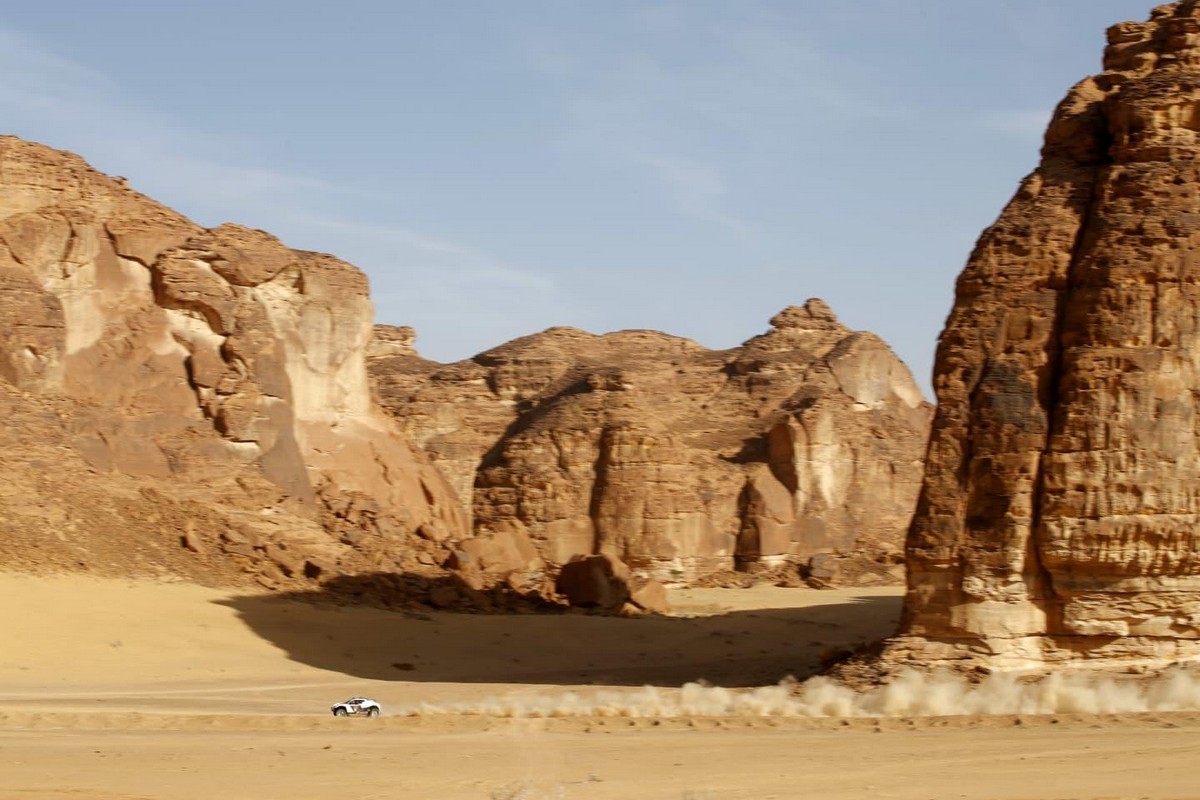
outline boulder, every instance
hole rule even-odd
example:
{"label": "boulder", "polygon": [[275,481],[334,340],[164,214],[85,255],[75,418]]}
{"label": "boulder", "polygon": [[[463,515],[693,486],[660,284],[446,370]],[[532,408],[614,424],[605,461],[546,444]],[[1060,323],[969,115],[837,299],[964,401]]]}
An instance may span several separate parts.
{"label": "boulder", "polygon": [[464,564],[471,563],[485,574],[503,576],[513,573],[524,574],[543,566],[543,562],[527,536],[519,525],[504,525],[498,529],[481,532],[474,537],[460,542],[458,553],[466,555],[465,559],[460,555],[455,557]]}
{"label": "boulder", "polygon": [[631,592],[629,602],[641,610],[649,613],[662,614],[670,614],[671,608],[666,587],[661,582],[651,579],[645,579],[640,581],[635,581],[635,587]]}
{"label": "boulder", "polygon": [[617,612],[631,597],[630,585],[632,577],[628,567],[614,556],[603,555],[578,555],[562,566],[555,583],[555,591],[566,598],[571,606]]}

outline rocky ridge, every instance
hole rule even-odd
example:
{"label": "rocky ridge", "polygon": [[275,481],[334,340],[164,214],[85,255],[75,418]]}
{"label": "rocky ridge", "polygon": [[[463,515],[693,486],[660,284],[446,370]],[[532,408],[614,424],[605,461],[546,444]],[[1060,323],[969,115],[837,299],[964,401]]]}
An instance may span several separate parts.
{"label": "rocky ridge", "polygon": [[[267,233],[229,224],[206,230],[63,151],[0,136],[0,411],[8,423],[0,441],[0,557],[9,569],[83,569],[115,575],[175,575],[215,584],[251,580],[274,589],[318,583],[381,605],[494,608],[555,603],[549,574],[576,556],[597,554],[629,563],[635,604],[650,605],[648,576],[684,579],[796,562],[827,578],[886,582],[898,571],[897,535],[910,515],[929,410],[906,369],[876,336],[846,329],[819,300],[780,313],[768,332],[729,352],[652,331],[625,331],[600,337],[564,327],[518,340],[454,365],[421,360],[407,328],[371,327],[372,310],[363,273],[331,256],[289,249]],[[374,403],[364,364],[369,358],[378,392],[400,425]]]}
{"label": "rocky ridge", "polygon": [[599,336],[571,328],[555,328],[511,342],[464,361],[444,365],[422,359],[413,348],[411,330],[378,326],[368,365],[380,401],[449,479],[473,522],[474,536],[455,557],[486,570],[543,564],[559,567],[578,555],[601,554],[617,557],[642,574],[665,580],[692,580],[728,569],[766,569],[790,562],[822,578],[864,583],[896,581],[901,570],[901,540],[914,507],[931,409],[904,366],[877,336],[844,327],[822,301],[812,300],[774,316],[769,331],[730,351],[712,351],[688,340],[652,331],[623,331]]}
{"label": "rocky ridge", "polygon": [[956,301],[937,349],[935,384],[938,400],[920,503],[908,540],[909,586],[901,635],[888,649],[889,658],[919,662],[948,661],[1018,667],[1067,662],[1156,662],[1200,658],[1200,415],[1200,112],[1200,3],[1191,0],[1156,7],[1147,23],[1124,22],[1109,29],[1103,72],[1078,83],[1059,106],[1048,128],[1039,168],[1025,180],[997,222],[984,233],[958,281]]}

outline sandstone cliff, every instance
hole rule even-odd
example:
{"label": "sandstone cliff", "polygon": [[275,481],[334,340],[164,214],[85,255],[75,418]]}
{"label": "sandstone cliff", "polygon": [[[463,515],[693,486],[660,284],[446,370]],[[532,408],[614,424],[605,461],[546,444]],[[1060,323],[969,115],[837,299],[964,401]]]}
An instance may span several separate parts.
{"label": "sandstone cliff", "polygon": [[[269,584],[331,572],[420,568],[444,560],[450,544],[468,533],[451,487],[372,404],[364,366],[373,315],[365,278],[357,269],[328,255],[290,250],[263,232],[226,224],[208,231],[92,169],[77,157],[8,136],[0,139],[0,389],[6,424],[0,436],[0,522],[6,567],[84,566],[118,570],[179,570],[212,578],[233,562]],[[129,554],[145,550],[144,565],[129,563]],[[111,559],[94,557],[107,543]],[[175,564],[185,555],[196,564]]]}
{"label": "sandstone cliff", "polygon": [[617,556],[644,574],[684,581],[721,570],[796,562],[808,566],[819,577],[866,582],[898,578],[902,537],[915,503],[931,410],[905,367],[876,335],[848,330],[820,300],[777,314],[770,331],[730,351],[711,351],[691,341],[651,331],[625,331],[599,336],[570,328],[556,328],[516,340],[465,361],[443,365],[421,359],[412,348],[411,331],[380,326],[369,367],[382,402],[452,482],[477,535],[457,556],[486,570],[540,561],[557,566],[577,554],[602,553]]}
{"label": "sandstone cliff", "polygon": [[[268,234],[229,224],[206,230],[69,155],[10,137],[0,137],[0,416],[0,565],[17,569],[85,569],[116,574],[175,574],[209,582],[252,578],[274,587],[354,573],[457,574],[437,604],[489,604],[476,589],[504,577],[512,589],[581,553],[621,557],[644,576],[687,579],[731,568],[801,562],[820,578],[891,581],[899,568],[899,537],[913,511],[930,411],[905,368],[876,336],[847,329],[819,300],[777,314],[769,331],[730,351],[711,351],[690,341],[644,330],[598,336],[563,327],[520,339],[458,364],[440,365],[418,357],[410,329],[381,326],[372,337],[366,280],[358,270],[330,256],[288,249]],[[369,356],[379,393],[395,421],[373,403],[364,363]],[[391,592],[367,581],[365,593]],[[417,580],[414,594],[433,592]]]}
{"label": "sandstone cliff", "polygon": [[1074,659],[1175,659],[1200,655],[1200,370],[1200,5],[1190,0],[1156,8],[1147,23],[1124,23],[1110,28],[1103,72],[1076,85],[1058,108],[1047,131],[1040,166],[1025,181],[996,224],[984,233],[958,282],[956,302],[940,341],[934,380],[939,401],[920,504],[908,541],[909,585],[902,639],[891,647],[893,656],[923,660],[977,657],[1016,666]]}

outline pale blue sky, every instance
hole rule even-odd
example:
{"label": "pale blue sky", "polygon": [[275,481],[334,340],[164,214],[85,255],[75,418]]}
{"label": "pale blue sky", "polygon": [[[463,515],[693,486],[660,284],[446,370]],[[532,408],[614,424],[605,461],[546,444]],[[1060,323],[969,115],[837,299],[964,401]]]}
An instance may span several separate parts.
{"label": "pale blue sky", "polygon": [[443,361],[465,357],[514,337],[564,323],[597,332],[652,327],[718,347],[732,346],[764,330],[775,311],[813,296],[824,297],[847,324],[883,335],[927,386],[935,341],[952,301],[953,282],[977,237],[1036,163],[1040,135],[1051,110],[1073,82],[1098,70],[1108,24],[1147,17],[1153,4],[1136,0],[947,0],[590,2],[515,0],[207,2],[46,2],[4,6],[0,18],[0,115],[4,131],[73,151],[208,227],[229,220],[269,230],[293,247],[331,252],[362,267],[371,278],[378,321],[416,326],[421,354]]}

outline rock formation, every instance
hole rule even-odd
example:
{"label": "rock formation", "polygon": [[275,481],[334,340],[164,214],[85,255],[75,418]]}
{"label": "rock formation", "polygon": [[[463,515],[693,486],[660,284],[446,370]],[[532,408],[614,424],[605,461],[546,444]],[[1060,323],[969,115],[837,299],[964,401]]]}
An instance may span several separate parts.
{"label": "rock formation", "polygon": [[557,566],[580,554],[617,556],[641,574],[667,580],[689,580],[714,571],[795,562],[828,578],[862,582],[895,580],[900,569],[901,540],[914,507],[931,410],[907,370],[878,337],[846,328],[819,299],[777,314],[770,331],[728,351],[712,351],[688,340],[650,331],[625,331],[598,336],[570,328],[555,328],[514,341],[459,363],[443,365],[421,359],[412,349],[409,332],[379,326],[369,365],[381,401],[447,476],[473,521],[475,534],[462,558],[486,571],[529,563],[530,555]]}
{"label": "rock formation", "polygon": [[[912,513],[930,412],[906,369],[875,335],[849,330],[818,300],[775,316],[770,331],[731,351],[712,351],[686,340],[643,330],[596,336],[564,327],[520,339],[454,365],[421,360],[410,329],[381,327],[373,335],[366,279],[358,270],[328,255],[291,250],[266,233],[228,224],[207,230],[89,167],[78,156],[0,136],[0,416],[0,564],[17,569],[83,569],[120,574],[178,574],[209,582],[251,578],[273,587],[376,573],[340,583],[363,595],[426,599],[440,607],[478,606],[489,582],[534,601],[547,584],[544,572],[582,554],[616,558],[633,568],[634,604],[662,606],[647,578],[689,579],[731,568],[800,563],[820,579],[893,580],[899,564],[899,537]],[[367,357],[391,418],[373,402],[365,365]]]}
{"label": "rock formation", "polygon": [[1200,656],[1200,213],[1200,3],[1190,0],[1156,8],[1147,23],[1124,23],[1110,28],[1103,72],[1076,85],[1057,109],[1046,135],[1040,166],[1024,182],[997,222],[984,233],[957,284],[957,298],[939,345],[935,374],[938,401],[919,508],[908,540],[909,588],[901,638],[890,647],[892,656],[921,660],[986,658],[990,663],[1017,666],[1072,660],[1180,659]]}
{"label": "rock formation", "polygon": [[[89,566],[85,538],[130,542],[125,555],[173,538],[197,559],[239,563],[268,583],[338,571],[415,568],[440,562],[468,531],[451,488],[372,403],[364,367],[372,316],[365,275],[331,256],[288,249],[266,233],[228,224],[207,231],[95,170],[74,156],[7,136],[0,139],[0,380],[6,423],[1,439],[0,526],[9,567],[69,564],[74,556]],[[38,435],[13,424],[24,419]]]}
{"label": "rock formation", "polygon": [[655,613],[669,613],[670,608],[665,587],[660,582],[634,576],[623,562],[610,555],[577,555],[561,567],[556,578],[555,589],[571,606],[598,609],[612,613],[621,611],[628,605],[635,609]]}

